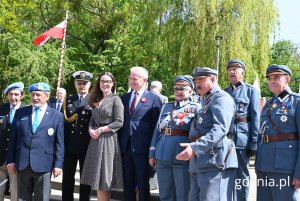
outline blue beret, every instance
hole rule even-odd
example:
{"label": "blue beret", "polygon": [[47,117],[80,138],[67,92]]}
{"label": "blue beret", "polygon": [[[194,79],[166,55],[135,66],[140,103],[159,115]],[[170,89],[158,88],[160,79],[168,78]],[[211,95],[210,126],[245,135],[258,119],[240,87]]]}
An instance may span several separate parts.
{"label": "blue beret", "polygon": [[266,71],[266,77],[270,75],[281,74],[286,74],[290,76],[292,75],[292,73],[289,67],[284,65],[281,65],[273,64],[269,66],[268,67]]}
{"label": "blue beret", "polygon": [[40,82],[42,83],[36,83],[29,86],[28,91],[28,92],[37,91],[45,91],[50,92],[50,86],[46,83]]}
{"label": "blue beret", "polygon": [[242,61],[237,59],[234,59],[227,62],[227,68],[232,67],[239,67],[244,69],[245,71],[246,66]]}
{"label": "blue beret", "polygon": [[5,89],[3,93],[6,94],[11,90],[16,89],[21,91],[22,93],[24,89],[24,84],[21,82],[17,82],[12,84],[11,84]]}
{"label": "blue beret", "polygon": [[218,72],[216,70],[206,67],[200,68],[202,67],[197,67],[193,69],[193,77],[196,78],[200,78],[209,76],[214,75],[218,75]]}
{"label": "blue beret", "polygon": [[192,89],[194,89],[194,86],[193,77],[189,75],[182,75],[180,76],[176,76],[174,80],[174,84],[178,82],[183,81],[187,83],[191,86]]}
{"label": "blue beret", "polygon": [[72,74],[76,81],[77,80],[89,81],[93,76],[92,74],[86,71],[77,71]]}

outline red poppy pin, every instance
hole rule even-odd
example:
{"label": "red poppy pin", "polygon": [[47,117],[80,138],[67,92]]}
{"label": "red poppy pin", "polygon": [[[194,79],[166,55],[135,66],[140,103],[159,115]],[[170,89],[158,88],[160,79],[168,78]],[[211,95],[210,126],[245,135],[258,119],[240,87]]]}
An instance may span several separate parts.
{"label": "red poppy pin", "polygon": [[140,100],[141,103],[145,103],[147,99],[145,98],[147,97],[142,97]]}

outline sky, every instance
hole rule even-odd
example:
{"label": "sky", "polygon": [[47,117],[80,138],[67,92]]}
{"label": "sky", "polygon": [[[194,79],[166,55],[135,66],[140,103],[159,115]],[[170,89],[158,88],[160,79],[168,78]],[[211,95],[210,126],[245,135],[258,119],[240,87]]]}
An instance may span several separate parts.
{"label": "sky", "polygon": [[282,40],[282,39],[286,40],[290,40],[300,46],[300,0],[275,0],[276,5],[279,10],[280,20],[280,27],[279,36],[275,36],[277,40]]}

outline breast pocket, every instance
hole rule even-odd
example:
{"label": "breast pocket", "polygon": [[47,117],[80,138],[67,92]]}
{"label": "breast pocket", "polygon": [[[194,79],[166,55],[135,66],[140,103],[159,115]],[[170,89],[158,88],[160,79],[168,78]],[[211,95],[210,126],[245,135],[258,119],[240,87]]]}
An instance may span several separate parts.
{"label": "breast pocket", "polygon": [[249,104],[249,99],[242,98],[238,98],[236,101],[236,113],[238,116],[242,116],[247,115],[248,108]]}

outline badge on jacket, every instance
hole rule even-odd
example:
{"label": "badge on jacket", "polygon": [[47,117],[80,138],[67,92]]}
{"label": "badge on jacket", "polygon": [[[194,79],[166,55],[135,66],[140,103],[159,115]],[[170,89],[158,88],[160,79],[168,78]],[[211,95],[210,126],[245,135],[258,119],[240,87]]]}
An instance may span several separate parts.
{"label": "badge on jacket", "polygon": [[54,129],[53,128],[49,128],[48,131],[48,135],[51,136],[54,134]]}

